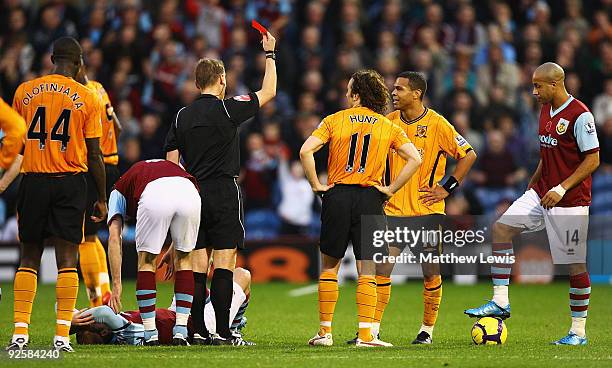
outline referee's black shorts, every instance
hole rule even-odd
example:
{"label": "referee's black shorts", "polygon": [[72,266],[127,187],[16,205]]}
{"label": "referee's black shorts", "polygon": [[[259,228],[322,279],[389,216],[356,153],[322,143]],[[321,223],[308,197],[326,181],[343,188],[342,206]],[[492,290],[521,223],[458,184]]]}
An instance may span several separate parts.
{"label": "referee's black shorts", "polygon": [[[86,173],[86,177],[88,188],[88,193],[85,217],[85,225],[84,232],[85,236],[96,235],[100,228],[105,225],[104,221],[97,223],[92,221],[90,216],[93,210],[93,207],[98,198],[97,186],[93,177],[90,173]],[[105,164],[106,178],[106,192],[108,197],[115,183],[120,178],[120,173],[117,165]]]}
{"label": "referee's black shorts", "polygon": [[[386,248],[377,248],[369,241],[362,241],[362,230],[363,232],[362,216],[375,215],[379,219],[384,216],[383,206],[385,199],[384,195],[374,187],[364,187],[356,185],[349,185],[337,184],[323,195],[321,220],[322,224],[320,240],[320,251],[329,256],[340,259],[344,256],[350,240],[353,246],[353,251],[357,260],[372,260],[375,253],[386,253]],[[365,220],[372,226],[373,218]]]}
{"label": "referee's black shorts", "polygon": [[83,223],[87,199],[87,183],[84,174],[75,174],[68,173],[55,175],[35,174],[25,174],[20,185],[17,204],[19,236],[22,243],[42,243],[45,239],[54,236],[75,244],[80,244],[83,238]]}
{"label": "referee's black shorts", "polygon": [[201,218],[197,241],[195,249],[211,248],[216,250],[229,249],[244,249],[244,239],[245,235],[244,224],[244,214],[242,194],[235,178],[229,177],[222,177],[200,181],[199,182],[201,201]]}

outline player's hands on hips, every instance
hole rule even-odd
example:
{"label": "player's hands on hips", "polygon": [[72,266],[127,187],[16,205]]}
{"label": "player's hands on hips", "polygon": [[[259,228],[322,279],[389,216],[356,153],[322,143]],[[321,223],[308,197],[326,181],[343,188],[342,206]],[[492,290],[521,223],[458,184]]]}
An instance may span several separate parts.
{"label": "player's hands on hips", "polygon": [[116,314],[120,313],[122,308],[121,299],[121,295],[122,291],[121,289],[121,285],[115,284],[113,284],[113,287],[111,293],[111,297],[109,303],[109,307],[111,307]]}
{"label": "player's hands on hips", "polygon": [[312,187],[312,189],[314,193],[319,195],[323,194],[333,187],[329,185],[324,185],[319,183],[319,184],[316,185]]}
{"label": "player's hands on hips", "polygon": [[541,200],[541,205],[546,209],[550,209],[556,206],[557,203],[563,198],[560,194],[553,190],[549,190]]}
{"label": "player's hands on hips", "polygon": [[163,256],[160,262],[159,261],[158,269],[161,268],[165,263],[167,266],[166,271],[164,275],[164,280],[168,280],[172,278],[174,274],[174,250],[170,247]]}
{"label": "player's hands on hips", "polygon": [[262,41],[263,50],[266,51],[275,51],[275,47],[276,39],[268,32],[267,34],[263,36]]}
{"label": "player's hands on hips", "polygon": [[96,201],[94,205],[93,213],[91,217],[91,220],[97,223],[103,221],[106,217],[108,213],[107,203],[104,201]]}
{"label": "player's hands on hips", "polygon": [[74,313],[72,318],[71,325],[75,326],[79,326],[88,325],[95,323],[95,322],[88,308],[84,308]]}
{"label": "player's hands on hips", "polygon": [[449,194],[443,187],[437,184],[433,187],[425,187],[419,188],[419,193],[422,193],[418,199],[421,200],[424,205],[430,206],[445,199]]}
{"label": "player's hands on hips", "polygon": [[385,186],[375,185],[375,188],[380,192],[386,196],[386,200],[388,200],[394,195],[393,191],[392,193],[389,186]]}

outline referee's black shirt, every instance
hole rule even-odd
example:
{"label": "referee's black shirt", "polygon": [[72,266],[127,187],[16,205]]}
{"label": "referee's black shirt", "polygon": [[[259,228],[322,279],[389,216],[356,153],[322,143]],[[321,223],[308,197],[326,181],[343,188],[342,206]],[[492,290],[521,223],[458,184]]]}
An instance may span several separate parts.
{"label": "referee's black shirt", "polygon": [[259,110],[259,102],[255,93],[222,100],[210,94],[202,94],[191,104],[179,110],[166,138],[164,150],[168,152],[178,149],[184,161],[187,171],[199,181],[223,177],[235,177],[239,176],[240,164],[239,125],[255,116]]}

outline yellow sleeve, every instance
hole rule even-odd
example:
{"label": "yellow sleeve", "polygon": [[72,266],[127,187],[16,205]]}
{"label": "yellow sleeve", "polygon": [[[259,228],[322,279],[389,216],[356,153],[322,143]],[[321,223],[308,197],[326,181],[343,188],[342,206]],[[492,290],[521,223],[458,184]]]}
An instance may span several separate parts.
{"label": "yellow sleeve", "polygon": [[323,119],[317,128],[311,135],[320,139],[325,143],[327,143],[331,137],[332,133],[332,126],[331,124],[332,116],[327,117]]}
{"label": "yellow sleeve", "polygon": [[14,110],[0,98],[0,127],[3,131],[5,135],[0,146],[0,167],[7,170],[13,162],[15,158],[21,151],[23,147],[26,130],[26,124],[23,118]]}
{"label": "yellow sleeve", "polygon": [[456,159],[460,159],[466,156],[468,151],[472,150],[471,146],[455,129],[445,118],[441,118],[440,125],[440,136],[439,141],[440,149],[447,153],[449,155]]}
{"label": "yellow sleeve", "polygon": [[403,145],[407,143],[411,143],[410,139],[407,136],[404,130],[403,130],[398,126],[394,124],[393,123],[392,139],[391,143],[391,147],[397,150]]}
{"label": "yellow sleeve", "polygon": [[84,138],[98,138],[102,136],[102,124],[101,120],[102,116],[101,105],[101,100],[95,95],[91,92],[88,106],[89,110],[89,114],[87,119],[84,124]]}

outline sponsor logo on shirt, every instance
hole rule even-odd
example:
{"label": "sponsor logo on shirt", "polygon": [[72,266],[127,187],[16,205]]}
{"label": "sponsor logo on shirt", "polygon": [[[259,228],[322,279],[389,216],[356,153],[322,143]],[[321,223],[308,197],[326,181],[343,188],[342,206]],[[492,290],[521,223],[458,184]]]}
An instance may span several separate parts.
{"label": "sponsor logo on shirt", "polygon": [[549,134],[545,136],[543,135],[539,135],[539,139],[542,147],[556,147],[558,144],[558,140],[550,135],[551,134]]}
{"label": "sponsor logo on shirt", "polygon": [[567,130],[568,124],[569,126],[569,121],[565,119],[561,118],[557,124],[556,127],[556,132],[560,135],[564,134]]}

